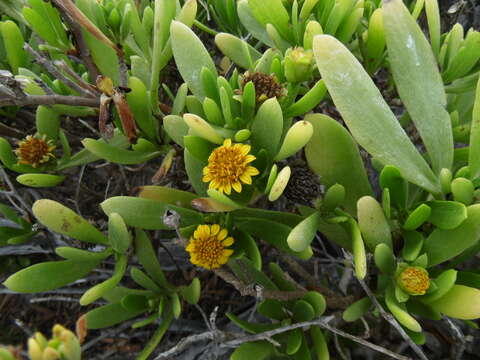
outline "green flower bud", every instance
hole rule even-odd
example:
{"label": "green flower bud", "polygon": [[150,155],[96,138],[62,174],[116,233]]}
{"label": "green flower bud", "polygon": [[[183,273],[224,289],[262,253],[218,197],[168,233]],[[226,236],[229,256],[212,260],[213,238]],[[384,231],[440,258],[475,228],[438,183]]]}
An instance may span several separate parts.
{"label": "green flower bud", "polygon": [[59,348],[60,353],[62,354],[62,358],[66,358],[68,360],[81,360],[81,347],[79,341],[75,335],[69,330],[63,329],[59,337],[62,343]]}
{"label": "green flower bud", "polygon": [[430,281],[428,272],[424,268],[415,266],[408,266],[398,275],[397,279],[397,283],[403,291],[411,295],[424,295],[428,289],[430,285]]}
{"label": "green flower bud", "polygon": [[271,189],[268,197],[269,201],[274,201],[278,199],[282,194],[286,187],[290,178],[291,172],[291,170],[289,166],[285,166],[280,172],[276,178]]}
{"label": "green flower bud", "polygon": [[292,82],[301,82],[306,81],[311,78],[313,70],[313,50],[305,50],[301,47],[297,47],[292,49],[288,49],[285,56],[285,74],[287,81]]}
{"label": "green flower bud", "polygon": [[243,130],[239,130],[234,136],[234,140],[237,142],[243,142],[249,139],[251,135],[251,131],[247,129],[241,129]]}
{"label": "green flower bud", "polygon": [[451,188],[452,174],[450,170],[446,168],[442,168],[440,172],[440,176],[439,177],[442,191],[445,195],[451,192]]}
{"label": "green flower bud", "polygon": [[30,359],[33,360],[42,360],[43,356],[43,349],[40,345],[36,340],[36,339],[32,337],[28,341],[28,354]]}
{"label": "green flower bud", "polygon": [[278,153],[275,158],[275,161],[279,161],[293,155],[306,145],[310,140],[313,134],[313,127],[311,123],[307,121],[299,121],[294,124],[288,131],[286,135],[282,145]]}
{"label": "green flower bud", "polygon": [[119,13],[117,9],[115,7],[110,13],[107,20],[109,25],[112,29],[117,30],[119,29],[121,22],[121,18]]}
{"label": "green flower bud", "polygon": [[465,205],[469,205],[473,202],[474,190],[474,186],[471,181],[467,179],[462,177],[458,177],[452,181],[451,186],[451,190],[455,201],[463,202]]}
{"label": "green flower bud", "polygon": [[56,360],[61,359],[60,353],[58,351],[51,347],[49,347],[44,350],[42,360]]}
{"label": "green flower bud", "polygon": [[196,115],[192,114],[184,114],[183,117],[186,124],[193,130],[195,134],[215,144],[222,144],[224,140],[215,130],[210,124],[200,117]]}

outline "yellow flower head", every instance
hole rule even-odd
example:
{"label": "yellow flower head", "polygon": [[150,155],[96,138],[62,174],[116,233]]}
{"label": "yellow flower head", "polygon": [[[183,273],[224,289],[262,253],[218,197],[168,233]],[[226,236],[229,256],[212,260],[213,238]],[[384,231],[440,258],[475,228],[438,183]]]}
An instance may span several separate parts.
{"label": "yellow flower head", "polygon": [[35,168],[41,164],[48,162],[50,159],[55,157],[53,153],[55,147],[50,141],[46,141],[46,137],[45,135],[40,138],[29,135],[26,138],[18,143],[18,148],[14,151],[17,156],[19,164],[30,165]]}
{"label": "yellow flower head", "polygon": [[248,164],[256,159],[254,155],[249,154],[251,147],[248,145],[238,143],[232,145],[231,139],[225,139],[223,145],[213,150],[209,157],[207,166],[203,170],[203,182],[210,182],[209,189],[215,189],[223,193],[230,194],[232,188],[239,193],[242,191],[242,183],[247,184],[252,184],[252,176],[258,175],[259,171],[254,167]]}
{"label": "yellow flower head", "polygon": [[401,288],[409,294],[412,295],[424,295],[428,289],[430,285],[430,281],[428,272],[423,268],[416,266],[409,266],[402,271],[398,277],[397,281]]}
{"label": "yellow flower head", "polygon": [[217,223],[212,225],[199,225],[190,239],[186,249],[190,254],[190,259],[191,263],[208,269],[218,268],[227,262],[234,250],[225,248],[235,243],[233,237],[227,237],[228,233],[227,229],[221,229]]}

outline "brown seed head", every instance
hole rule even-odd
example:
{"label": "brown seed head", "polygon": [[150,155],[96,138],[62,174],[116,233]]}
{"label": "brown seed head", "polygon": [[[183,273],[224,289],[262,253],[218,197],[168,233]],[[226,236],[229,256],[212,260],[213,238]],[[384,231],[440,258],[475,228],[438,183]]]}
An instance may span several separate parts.
{"label": "brown seed head", "polygon": [[246,72],[242,79],[242,87],[246,85],[248,82],[252,81],[255,89],[256,97],[257,102],[262,102],[269,98],[277,97],[278,99],[284,95],[284,89],[278,82],[274,75],[269,75],[259,72]]}
{"label": "brown seed head", "polygon": [[20,164],[30,165],[34,168],[42,164],[47,162],[51,159],[55,157],[52,151],[55,149],[55,145],[52,144],[51,141],[47,141],[45,136],[39,138],[28,135],[26,138],[18,143],[18,148],[14,151],[17,156],[19,165]]}

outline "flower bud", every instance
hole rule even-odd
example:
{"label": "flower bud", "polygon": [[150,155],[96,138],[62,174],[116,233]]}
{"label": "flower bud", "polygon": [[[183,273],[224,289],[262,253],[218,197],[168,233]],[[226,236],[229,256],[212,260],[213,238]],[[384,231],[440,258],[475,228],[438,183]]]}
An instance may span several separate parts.
{"label": "flower bud", "polygon": [[284,159],[295,154],[307,144],[310,140],[313,134],[313,128],[312,124],[307,121],[299,121],[294,124],[288,131],[286,135],[282,145],[278,153],[275,158],[275,161],[279,161]]}
{"label": "flower bud", "polygon": [[51,347],[47,347],[43,352],[42,360],[57,360],[61,358],[60,355],[60,353],[58,351]]}
{"label": "flower bud", "polygon": [[292,49],[288,49],[285,56],[285,73],[286,79],[290,82],[301,82],[306,81],[311,78],[313,70],[313,50],[305,50],[301,47],[297,47]]}
{"label": "flower bud", "polygon": [[291,170],[289,166],[285,166],[280,172],[276,178],[271,189],[268,197],[269,201],[275,201],[281,196],[287,185],[290,178],[291,172]]}
{"label": "flower bud", "polygon": [[81,360],[81,349],[79,341],[75,335],[69,330],[64,329],[59,337],[62,343],[59,348],[60,353],[62,354],[62,358],[64,358],[67,360]]}
{"label": "flower bud", "polygon": [[474,186],[471,181],[467,179],[462,177],[458,177],[452,181],[451,185],[451,189],[453,196],[454,200],[464,203],[465,205],[469,205],[473,202],[474,190]]}
{"label": "flower bud", "polygon": [[247,129],[241,129],[243,130],[239,130],[234,136],[234,140],[237,142],[243,142],[249,139],[251,135],[251,131]]}
{"label": "flower bud", "polygon": [[428,272],[424,268],[416,266],[408,266],[401,272],[397,278],[397,284],[407,293],[411,295],[424,295],[428,289],[430,285],[430,281]]}
{"label": "flower bud", "polygon": [[43,349],[40,345],[36,340],[36,339],[32,337],[28,341],[28,354],[30,359],[33,360],[42,360]]}
{"label": "flower bud", "polygon": [[184,114],[183,117],[186,124],[193,130],[195,134],[215,144],[222,144],[224,140],[222,136],[220,136],[210,124],[200,117],[196,115],[192,114]]}

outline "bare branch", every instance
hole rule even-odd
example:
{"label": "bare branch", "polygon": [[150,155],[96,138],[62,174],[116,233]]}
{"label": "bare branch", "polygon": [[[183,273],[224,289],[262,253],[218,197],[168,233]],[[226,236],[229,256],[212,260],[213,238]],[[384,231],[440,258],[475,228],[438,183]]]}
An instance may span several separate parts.
{"label": "bare branch", "polygon": [[219,331],[210,331],[203,333],[190,336],[183,339],[171,349],[158,355],[154,360],[159,360],[168,358],[172,358],[173,355],[182,351],[190,345],[194,343],[206,340],[215,340],[219,342],[221,347],[235,348],[244,343],[262,340],[270,341],[273,336],[292,330],[299,328],[304,328],[316,325],[335,334],[353,341],[392,358],[399,360],[411,360],[411,358],[398,354],[380,346],[376,345],[361,338],[347,333],[328,324],[332,317],[322,317],[316,320],[298,323],[253,335],[243,336],[239,336],[231,333],[227,333]]}
{"label": "bare branch", "polygon": [[80,106],[85,106],[89,107],[98,108],[100,104],[100,98],[91,98],[74,96],[54,95],[30,95],[20,98],[0,98],[0,107],[9,106],[17,106],[42,105],[55,105],[59,104],[63,105]]}
{"label": "bare branch", "polygon": [[98,95],[89,90],[84,88],[67,77],[62,74],[54,65],[50,60],[43,56],[32,48],[29,44],[25,43],[24,49],[34,57],[36,62],[45,68],[49,73],[69,87],[73,90],[84,96],[94,98]]}

